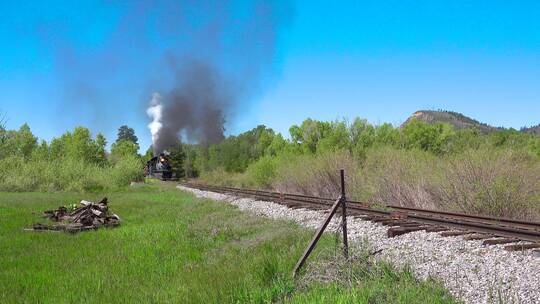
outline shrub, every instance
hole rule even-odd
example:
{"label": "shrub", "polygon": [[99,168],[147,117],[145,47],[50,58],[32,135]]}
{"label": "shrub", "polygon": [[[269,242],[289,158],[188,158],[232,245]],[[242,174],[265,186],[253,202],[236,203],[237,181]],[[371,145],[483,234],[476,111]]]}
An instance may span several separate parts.
{"label": "shrub", "polygon": [[249,166],[246,172],[246,178],[251,181],[253,186],[261,188],[270,188],[276,176],[276,169],[278,159],[266,156]]}
{"label": "shrub", "polygon": [[0,191],[95,191],[105,189],[112,189],[129,185],[131,181],[142,180],[142,166],[140,162],[137,158],[127,158],[123,159],[113,166],[100,166],[96,164],[91,164],[67,158],[50,162],[42,160],[38,160],[24,161],[23,157],[13,156],[0,160]]}
{"label": "shrub", "polygon": [[432,186],[433,175],[437,168],[437,158],[430,153],[419,150],[400,150],[388,147],[370,149],[367,153],[366,160],[361,170],[362,186],[365,190],[364,197],[380,203],[413,207],[431,208],[435,207],[432,194],[429,190]]}
{"label": "shrub", "polygon": [[200,176],[199,179],[200,182],[214,185],[227,186],[247,186],[244,182],[244,174],[240,173],[235,173],[227,172],[223,167],[217,167],[219,168],[209,171],[203,171]]}
{"label": "shrub", "polygon": [[127,186],[133,181],[140,181],[144,180],[142,169],[142,163],[138,156],[125,156],[119,160],[117,164],[110,169],[109,170],[112,177],[114,186],[119,187]]}
{"label": "shrub", "polygon": [[440,183],[433,189],[436,201],[440,202],[440,208],[451,209],[456,209],[463,212],[527,219],[539,218],[540,183],[537,177],[540,176],[540,166],[536,160],[526,153],[509,150],[470,150],[449,160],[441,173]]}
{"label": "shrub", "polygon": [[276,178],[272,185],[274,189],[284,192],[300,193],[328,197],[336,197],[340,192],[340,182],[339,169],[344,169],[346,173],[346,179],[349,186],[349,192],[355,192],[355,186],[358,182],[356,172],[358,172],[359,164],[349,152],[345,151],[331,152],[320,155],[290,155],[281,157],[277,165]]}

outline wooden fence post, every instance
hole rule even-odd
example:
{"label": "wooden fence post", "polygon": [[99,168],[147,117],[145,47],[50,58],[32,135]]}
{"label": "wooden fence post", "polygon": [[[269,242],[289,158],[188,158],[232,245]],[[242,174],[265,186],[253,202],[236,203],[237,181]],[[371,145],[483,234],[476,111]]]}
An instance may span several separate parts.
{"label": "wooden fence post", "polygon": [[294,269],[293,273],[293,277],[297,277],[296,276],[313,250],[339,207],[342,207],[342,221],[343,239],[344,245],[343,252],[344,256],[348,259],[348,242],[347,235],[346,214],[347,216],[346,207],[345,187],[344,174],[344,169],[340,170],[341,184],[341,194],[337,200],[333,204],[328,215],[322,225],[315,234],[313,238],[301,257],[298,261]]}

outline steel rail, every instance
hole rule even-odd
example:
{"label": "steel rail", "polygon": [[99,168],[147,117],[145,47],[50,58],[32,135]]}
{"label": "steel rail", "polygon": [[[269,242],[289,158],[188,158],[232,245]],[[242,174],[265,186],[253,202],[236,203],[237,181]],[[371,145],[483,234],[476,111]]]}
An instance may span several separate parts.
{"label": "steel rail", "polygon": [[[506,237],[515,238],[531,241],[540,241],[540,231],[518,228],[510,226],[476,221],[467,219],[451,218],[425,215],[407,212],[406,215],[406,219],[419,223],[449,227],[459,229],[464,229],[473,230],[480,233],[493,234]],[[362,207],[355,204],[349,204],[349,209],[360,214],[364,214],[384,216],[391,216],[392,211],[377,210],[375,209]],[[293,202],[316,203],[316,202],[304,199],[294,199]],[[258,194],[259,197],[276,198],[271,195],[264,195]],[[430,215],[435,215],[435,212],[430,212]],[[328,208],[328,204],[325,204]]]}
{"label": "steel rail", "polygon": [[[372,208],[368,204],[355,201],[347,201],[349,209],[353,215],[363,215],[374,216],[384,218],[391,218],[393,213],[397,210],[404,215],[404,219],[408,221],[420,224],[430,225],[468,231],[502,237],[519,239],[525,241],[536,242],[540,242],[540,223],[530,222],[508,219],[493,218],[484,216],[472,215],[450,212],[429,210],[405,207],[387,206],[387,210],[380,210]],[[309,207],[315,205],[319,209],[326,209],[331,206],[331,199],[304,195],[283,193],[268,191],[204,185],[190,183],[185,185],[189,187],[223,193],[231,193],[237,195],[251,196],[258,199],[267,200],[292,206]]]}
{"label": "steel rail", "polygon": [[[471,220],[475,221],[482,220],[484,223],[489,224],[506,225],[510,227],[514,227],[518,225],[525,229],[540,231],[540,223],[506,218],[498,218],[479,215],[475,215],[445,211],[439,211],[399,206],[395,205],[385,205],[382,207],[395,211],[404,211],[409,214],[414,213],[420,215],[430,215],[439,217],[443,217],[462,220],[462,221]],[[269,197],[279,197],[292,199],[301,198],[304,200],[311,200],[324,201],[331,205],[333,199],[321,197],[317,197],[297,194],[282,193],[269,191],[236,188],[219,186],[218,188],[225,189],[238,193],[263,195]],[[361,201],[346,200],[350,204],[357,204],[361,206],[369,206],[374,204],[372,203],[360,202]],[[192,184],[193,186],[200,187],[209,187],[215,190],[217,186],[212,186],[196,184]]]}

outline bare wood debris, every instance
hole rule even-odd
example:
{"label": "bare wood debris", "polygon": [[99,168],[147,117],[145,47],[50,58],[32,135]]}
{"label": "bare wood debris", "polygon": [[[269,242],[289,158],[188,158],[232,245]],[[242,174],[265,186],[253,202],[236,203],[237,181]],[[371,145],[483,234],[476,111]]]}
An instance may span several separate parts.
{"label": "bare wood debris", "polygon": [[109,213],[108,203],[107,198],[103,198],[100,202],[96,203],[83,200],[80,203],[81,206],[70,212],[68,208],[64,206],[59,207],[58,209],[45,211],[42,216],[54,222],[53,224],[44,224],[38,223],[34,224],[32,229],[25,229],[29,231],[62,231],[75,233],[81,231],[97,229],[103,226],[108,227],[115,227],[120,225],[120,217],[113,213]]}

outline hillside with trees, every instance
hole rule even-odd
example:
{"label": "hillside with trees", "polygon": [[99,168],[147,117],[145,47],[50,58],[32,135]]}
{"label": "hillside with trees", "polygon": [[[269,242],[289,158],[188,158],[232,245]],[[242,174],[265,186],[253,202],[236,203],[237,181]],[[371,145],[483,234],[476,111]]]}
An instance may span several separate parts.
{"label": "hillside with trees", "polygon": [[[360,200],[426,208],[440,209],[528,219],[540,219],[540,136],[533,132],[494,128],[487,132],[480,130],[481,123],[449,112],[441,115],[449,115],[462,122],[461,127],[434,119],[425,122],[427,115],[422,112],[398,127],[388,124],[374,125],[363,119],[324,121],[306,119],[301,124],[290,126],[288,138],[263,125],[243,133],[228,137],[216,144],[190,144],[178,142],[168,149],[176,176],[183,178],[199,178],[202,182],[333,197],[338,190],[337,172],[341,168],[346,169],[351,197]],[[139,155],[137,138],[131,128],[122,125],[109,153],[106,149],[107,141],[103,134],[92,135],[88,128],[78,127],[48,142],[39,140],[26,123],[17,130],[0,129],[0,191],[93,191],[126,186],[132,181],[142,179],[142,165],[152,156],[151,149],[143,156]]]}
{"label": "hillside with trees", "polygon": [[457,112],[451,111],[440,110],[436,111],[430,110],[422,110],[414,113],[409,117],[403,125],[409,124],[412,120],[418,120],[427,123],[431,124],[436,123],[446,123],[451,125],[457,129],[476,129],[482,132],[486,133],[498,130],[502,130],[502,128],[497,128],[484,123],[482,123],[475,119],[469,117]]}
{"label": "hillside with trees", "polygon": [[307,119],[299,125],[290,126],[288,139],[264,126],[227,138],[217,145],[184,145],[186,152],[185,171],[188,177],[199,177],[202,182],[324,196],[335,196],[338,189],[337,170],[345,167],[352,197],[358,200],[437,209],[530,219],[540,219],[540,136],[511,129],[490,128],[491,132],[482,132],[477,121],[461,118],[475,128],[456,127],[452,124],[435,121],[427,122],[413,118],[399,128],[389,124],[373,125],[362,119],[357,118],[353,120],[322,121]]}

